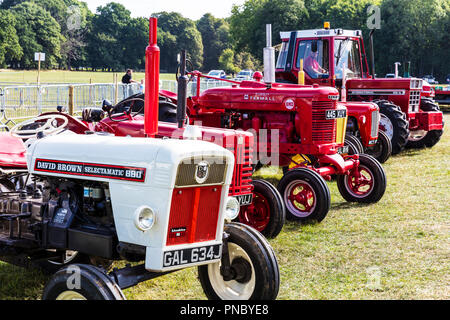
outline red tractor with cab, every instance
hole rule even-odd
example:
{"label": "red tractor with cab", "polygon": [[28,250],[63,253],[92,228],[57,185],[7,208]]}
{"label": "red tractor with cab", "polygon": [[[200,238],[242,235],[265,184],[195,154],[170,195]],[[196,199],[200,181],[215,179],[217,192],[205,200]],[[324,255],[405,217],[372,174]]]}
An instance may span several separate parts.
{"label": "red tractor with cab", "polygon": [[[432,147],[439,141],[443,131],[443,117],[437,104],[420,98],[423,85],[423,80],[415,78],[376,78],[375,74],[373,50],[373,30],[370,34],[371,53],[371,75],[370,73],[361,30],[330,29],[329,23],[325,23],[324,28],[320,29],[280,32],[282,43],[276,68],[276,77],[278,82],[293,82],[297,83],[302,60],[304,64],[305,83],[333,87],[341,89],[345,83],[345,94],[347,101],[368,101],[376,103],[380,108],[380,129],[390,138],[392,145],[392,154],[397,154],[407,146],[416,147]],[[352,108],[352,104],[346,104],[349,111],[349,131],[358,124],[359,132],[364,132],[361,128],[362,123],[352,118],[351,113],[358,117],[359,113]],[[386,135],[380,134],[381,139]]]}

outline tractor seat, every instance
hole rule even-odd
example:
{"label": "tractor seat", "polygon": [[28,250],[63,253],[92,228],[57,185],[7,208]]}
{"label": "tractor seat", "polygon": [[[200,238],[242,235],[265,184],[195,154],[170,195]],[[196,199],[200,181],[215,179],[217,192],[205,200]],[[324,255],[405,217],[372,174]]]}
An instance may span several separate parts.
{"label": "tractor seat", "polygon": [[8,132],[0,132],[0,168],[27,168],[26,159],[26,150],[24,145],[21,139],[13,136]]}

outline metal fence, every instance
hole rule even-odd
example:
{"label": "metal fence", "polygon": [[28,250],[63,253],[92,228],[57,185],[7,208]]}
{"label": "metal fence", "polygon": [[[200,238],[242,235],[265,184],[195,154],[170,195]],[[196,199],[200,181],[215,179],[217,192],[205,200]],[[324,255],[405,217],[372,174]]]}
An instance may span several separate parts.
{"label": "metal fence", "polygon": [[[0,87],[0,129],[4,129],[22,120],[36,116],[44,112],[55,111],[57,106],[61,106],[67,108],[72,108],[73,113],[79,113],[86,108],[101,106],[103,100],[108,100],[114,104],[128,97],[137,93],[143,92],[143,85],[136,83],[131,84],[105,84],[41,85],[25,85]],[[201,91],[215,87],[224,86],[228,86],[231,84],[221,81],[201,81]],[[160,89],[177,92],[177,81],[163,80],[160,83]],[[192,95],[196,95],[196,82],[190,82],[188,85],[188,90]]]}

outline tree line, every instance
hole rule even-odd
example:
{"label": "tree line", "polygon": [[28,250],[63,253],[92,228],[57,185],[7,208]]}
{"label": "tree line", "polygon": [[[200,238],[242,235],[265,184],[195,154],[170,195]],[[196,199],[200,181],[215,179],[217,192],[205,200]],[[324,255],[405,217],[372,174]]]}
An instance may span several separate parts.
{"label": "tree line", "polygon": [[[261,69],[262,50],[265,45],[265,24],[272,23],[274,45],[280,43],[279,32],[284,31],[321,28],[324,21],[330,21],[332,28],[355,29],[362,30],[368,47],[368,9],[372,4],[380,7],[381,27],[375,34],[374,42],[377,74],[381,75],[392,72],[395,62],[410,62],[412,75],[433,74],[441,79],[450,72],[447,62],[450,58],[448,49],[450,24],[450,0],[247,0],[244,4],[233,6],[231,14],[226,20],[206,14],[196,21],[175,12],[159,12],[152,15],[158,18],[158,43],[161,49],[161,71],[174,72],[177,64],[176,56],[183,49],[187,50],[193,68],[204,71],[220,68],[233,73],[243,69]],[[0,0],[0,68],[35,69],[34,52],[46,52],[46,60],[41,66],[50,69],[83,69],[119,71],[129,68],[140,70],[144,69],[145,61],[144,50],[148,42],[148,17],[134,18],[123,5],[112,2],[97,8],[96,12],[91,12],[85,2],[75,0]]]}

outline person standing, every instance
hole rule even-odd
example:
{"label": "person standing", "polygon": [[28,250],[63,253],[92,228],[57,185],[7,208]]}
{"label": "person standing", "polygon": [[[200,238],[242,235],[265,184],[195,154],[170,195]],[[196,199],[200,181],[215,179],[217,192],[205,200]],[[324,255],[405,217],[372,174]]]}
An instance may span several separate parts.
{"label": "person standing", "polygon": [[122,83],[124,84],[137,83],[137,81],[133,80],[132,77],[132,71],[133,70],[129,69],[125,72],[127,73],[122,77]]}

